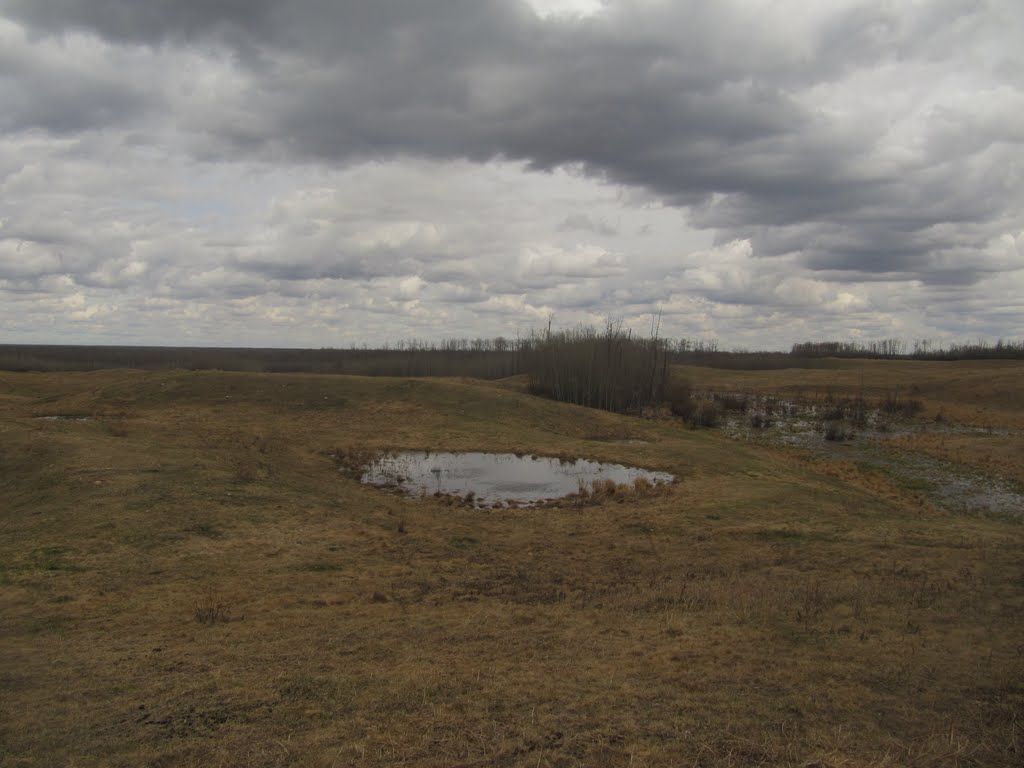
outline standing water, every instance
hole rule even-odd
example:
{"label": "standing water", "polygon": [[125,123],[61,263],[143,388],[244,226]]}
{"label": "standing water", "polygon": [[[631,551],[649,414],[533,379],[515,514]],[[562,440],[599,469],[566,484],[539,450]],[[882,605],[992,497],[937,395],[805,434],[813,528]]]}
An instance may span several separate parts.
{"label": "standing water", "polygon": [[532,504],[564,497],[589,487],[596,481],[631,485],[640,478],[652,484],[669,483],[674,479],[672,475],[611,463],[604,463],[583,459],[564,461],[557,458],[471,452],[421,452],[411,451],[387,455],[371,463],[361,478],[361,482],[377,486],[397,488],[408,494],[423,495],[438,493],[465,496],[471,493],[480,506],[491,506],[501,503]]}

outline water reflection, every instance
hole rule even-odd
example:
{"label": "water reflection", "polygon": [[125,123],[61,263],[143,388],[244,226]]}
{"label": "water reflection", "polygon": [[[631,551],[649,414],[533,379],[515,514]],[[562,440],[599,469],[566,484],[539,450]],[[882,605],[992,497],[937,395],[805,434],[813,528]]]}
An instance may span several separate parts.
{"label": "water reflection", "polygon": [[409,494],[420,495],[438,493],[465,496],[473,493],[476,503],[482,506],[492,506],[499,503],[533,504],[567,496],[591,485],[595,481],[611,481],[617,484],[632,484],[640,477],[652,484],[673,482],[671,474],[588,460],[562,461],[556,458],[473,452],[418,452],[412,451],[387,455],[373,462],[361,477],[362,482],[378,486],[397,488]]}

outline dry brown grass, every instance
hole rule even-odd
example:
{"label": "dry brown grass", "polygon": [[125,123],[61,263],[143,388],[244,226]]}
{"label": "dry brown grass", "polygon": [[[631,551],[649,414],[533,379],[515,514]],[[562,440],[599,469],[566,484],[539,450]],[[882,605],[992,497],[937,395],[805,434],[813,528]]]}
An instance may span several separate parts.
{"label": "dry brown grass", "polygon": [[1006,477],[1024,485],[1024,434],[1018,432],[1009,434],[1002,433],[988,434],[983,433],[959,434],[920,434],[897,438],[893,444],[903,449],[921,452],[951,462],[970,466],[989,474]]}
{"label": "dry brown grass", "polygon": [[[1024,531],[1019,524],[942,515],[850,465],[808,461],[798,453],[733,444],[710,432],[586,411],[475,383],[280,375],[106,372],[69,375],[0,374],[0,766],[574,766],[579,765],[1018,766],[1024,751]],[[364,449],[479,449],[590,456],[674,472],[682,482],[658,489],[616,488],[603,504],[485,511],[430,498],[414,502],[358,485],[328,457],[338,445]],[[32,421],[44,409],[123,414],[123,435],[112,435],[102,422]],[[622,446],[584,439],[591,434],[631,435],[651,442]],[[242,460],[262,469],[243,481],[236,470]],[[199,622],[199,606],[231,621]]]}

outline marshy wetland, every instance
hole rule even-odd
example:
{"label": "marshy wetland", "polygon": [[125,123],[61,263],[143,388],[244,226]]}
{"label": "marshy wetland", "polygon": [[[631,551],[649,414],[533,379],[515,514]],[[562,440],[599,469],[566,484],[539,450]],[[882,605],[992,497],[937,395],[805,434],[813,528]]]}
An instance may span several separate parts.
{"label": "marshy wetland", "polygon": [[817,398],[787,399],[751,393],[732,393],[723,396],[712,394],[708,397],[722,406],[722,433],[740,442],[752,442],[771,447],[794,447],[811,456],[854,464],[861,471],[883,474],[900,486],[917,491],[918,495],[937,507],[955,513],[1006,515],[1024,521],[1024,485],[1011,478],[984,472],[943,457],[905,448],[920,443],[945,444],[946,440],[1021,439],[1020,432],[1003,428],[972,426],[948,423],[939,411],[936,418],[916,418],[923,408],[922,401],[891,396],[872,403],[861,397],[835,398],[829,394]]}
{"label": "marshy wetland", "polygon": [[[0,765],[159,766],[633,765],[770,766],[1019,766],[1024,749],[1024,524],[1007,511],[946,505],[909,466],[930,462],[1019,491],[1024,420],[1024,366],[1013,363],[880,363],[849,361],[824,370],[740,371],[676,368],[698,390],[791,400],[864,396],[875,403],[896,389],[921,401],[921,409],[878,439],[861,433],[848,441],[785,441],[786,427],[754,428],[745,413],[715,429],[692,429],[672,416],[624,417],[529,396],[519,383],[181,371],[0,374]],[[609,488],[539,505],[485,509],[431,492],[412,498],[361,483],[364,460],[404,451],[558,456],[647,469],[676,478],[641,490],[617,480]],[[892,458],[875,467],[869,453]]]}

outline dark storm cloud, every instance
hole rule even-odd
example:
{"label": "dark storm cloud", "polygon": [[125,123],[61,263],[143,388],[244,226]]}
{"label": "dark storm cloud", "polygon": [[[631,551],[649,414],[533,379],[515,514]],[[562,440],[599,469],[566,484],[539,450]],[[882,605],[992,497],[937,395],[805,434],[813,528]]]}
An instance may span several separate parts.
{"label": "dark storm cloud", "polygon": [[156,101],[148,89],[125,74],[135,68],[129,56],[98,57],[95,47],[49,41],[45,44],[34,44],[18,30],[0,29],[0,128],[0,132],[11,133],[39,128],[58,135],[74,135],[83,131],[126,123],[155,105]]}
{"label": "dark storm cloud", "polygon": [[[835,279],[919,279],[926,283],[968,285],[1000,267],[985,260],[990,238],[1020,228],[1022,124],[1014,107],[1024,105],[1019,64],[1011,32],[1024,18],[1017,2],[946,0],[908,5],[864,1],[793,17],[795,6],[734,2],[614,3],[603,13],[585,18],[539,18],[525,2],[493,0],[334,2],[327,0],[0,0],[0,10],[44,36],[84,30],[117,45],[230,50],[235,82],[213,102],[163,94],[184,147],[204,159],[354,163],[362,160],[408,156],[519,160],[540,171],[568,165],[598,178],[648,191],[672,205],[688,207],[693,225],[716,230],[718,242],[750,238],[757,257],[799,254],[800,265]],[[8,74],[3,92],[13,106],[5,130],[39,125],[53,132],[80,130],[107,121],[128,123],[155,96],[84,71],[54,100],[43,98],[45,71]],[[289,262],[253,256],[240,267],[282,280],[391,275],[430,268],[389,252],[341,258],[325,254]],[[966,75],[942,64],[960,51],[973,51]],[[881,89],[911,96],[890,108],[874,91]],[[587,230],[586,218],[576,213],[564,226]],[[940,104],[905,117],[928,100]]]}
{"label": "dark storm cloud", "polygon": [[335,250],[307,253],[300,259],[282,260],[278,254],[258,254],[239,259],[233,259],[229,262],[241,271],[257,273],[275,280],[290,281],[329,279],[359,280],[422,273],[422,263],[397,249],[385,249],[379,248],[360,253],[342,253]]}
{"label": "dark storm cloud", "polygon": [[[145,110],[150,103],[145,94],[115,84],[92,81],[86,78],[50,79],[40,82],[36,88],[25,87],[32,76],[23,78],[21,74],[0,72],[0,103],[5,104],[0,114],[0,131],[19,132],[42,126],[54,134],[73,135],[83,131],[105,127],[113,118],[124,119]],[[12,87],[8,78],[20,78],[17,87]]]}
{"label": "dark storm cloud", "polygon": [[9,0],[3,4],[4,10],[13,17],[21,19],[38,28],[51,31],[74,29],[91,30],[112,41],[154,44],[165,40],[186,39],[216,34],[226,29],[236,29],[248,35],[256,34],[269,21],[270,13],[275,3],[262,0],[160,0],[137,2],[130,0],[55,0],[44,2],[33,0]]}
{"label": "dark storm cloud", "polygon": [[462,58],[475,49],[478,53],[490,49],[495,43],[494,31],[506,26],[513,30],[522,22],[533,18],[525,4],[500,0],[376,0],[370,3],[359,0],[138,0],[56,0],[41,3],[35,0],[5,0],[2,6],[6,12],[38,29],[51,32],[72,29],[91,31],[113,42],[152,45],[167,43],[224,43],[258,59],[266,48],[336,59],[341,51],[347,56],[364,56],[383,46],[409,46],[444,38],[458,44],[438,47],[428,53],[436,60]]}

